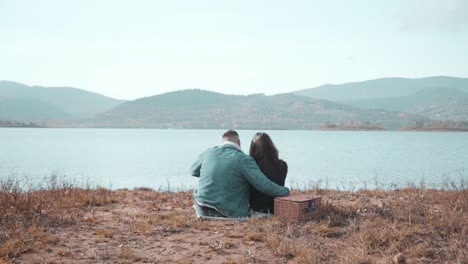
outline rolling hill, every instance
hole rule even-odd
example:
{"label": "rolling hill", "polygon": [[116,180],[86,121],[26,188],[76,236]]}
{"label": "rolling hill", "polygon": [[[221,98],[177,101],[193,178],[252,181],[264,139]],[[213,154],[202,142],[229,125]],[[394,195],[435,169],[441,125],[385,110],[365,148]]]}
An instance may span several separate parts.
{"label": "rolling hill", "polygon": [[389,128],[400,128],[412,120],[422,120],[420,116],[387,111],[370,111],[325,100],[318,100],[292,94],[282,94],[270,96],[259,94],[246,96],[228,95],[195,89],[167,93],[126,102],[104,113],[98,115],[95,119],[90,120],[80,125],[95,127],[140,127],[163,128],[235,128],[240,129],[244,128],[271,129],[316,129],[325,122],[362,121],[378,122]]}
{"label": "rolling hill", "polygon": [[0,120],[9,120],[29,122],[31,121],[38,122],[47,122],[53,120],[64,120],[80,118],[89,118],[98,113],[106,111],[123,102],[118,100],[101,95],[76,88],[64,87],[52,87],[28,86],[23,84],[7,81],[0,81]]}
{"label": "rolling hill", "polygon": [[441,120],[468,121],[468,79],[447,77],[429,77],[419,79],[389,78],[337,85],[328,85],[296,92],[269,96],[258,94],[244,96],[238,95],[229,95],[197,89],[184,90],[146,97],[131,101],[122,101],[74,88],[63,87],[51,88],[35,86],[31,87],[14,82],[0,81],[0,120],[16,122],[32,122],[45,126],[68,127],[99,127],[204,128],[273,129],[316,129],[329,122],[331,127],[337,127],[364,124],[368,125],[379,124],[388,129],[396,129],[417,124],[429,124],[431,120]]}
{"label": "rolling hill", "polygon": [[406,78],[386,78],[340,84],[331,84],[323,85],[318,87],[301,90],[294,92],[294,94],[306,96],[313,98],[331,100],[331,101],[346,102],[356,100],[364,100],[382,98],[394,98],[411,95],[426,88],[453,88],[468,93],[468,78],[462,78],[439,76],[434,77],[418,78],[414,79]]}
{"label": "rolling hill", "polygon": [[445,120],[468,121],[468,93],[463,92],[460,90],[452,88],[444,88],[434,87],[432,88],[425,88],[411,95],[394,98],[383,98],[362,100],[348,101],[348,104],[368,109],[383,109],[393,111],[407,112],[422,115],[435,120]]}
{"label": "rolling hill", "polygon": [[448,119],[460,121],[468,120],[468,78],[442,77],[428,77],[419,79],[397,78],[388,78],[335,85],[326,85],[315,88],[307,89],[294,92],[294,94],[301,95],[317,99],[326,99],[361,108],[406,112],[425,116],[426,118],[437,119]]}

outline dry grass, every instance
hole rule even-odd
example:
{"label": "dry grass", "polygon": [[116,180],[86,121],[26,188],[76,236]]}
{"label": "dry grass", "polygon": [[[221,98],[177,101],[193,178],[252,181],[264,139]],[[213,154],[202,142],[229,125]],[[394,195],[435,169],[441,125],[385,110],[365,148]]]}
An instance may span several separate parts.
{"label": "dry grass", "polygon": [[[83,233],[84,237],[97,243],[84,245],[80,252],[94,252],[81,262],[128,262],[161,260],[165,262],[194,263],[206,262],[243,263],[285,262],[306,263],[392,263],[392,257],[402,252],[408,263],[468,263],[468,190],[464,189],[446,191],[411,188],[390,191],[372,190],[353,192],[316,189],[304,192],[323,195],[322,211],[315,219],[304,223],[292,223],[281,221],[276,218],[256,219],[245,222],[228,221],[224,222],[201,221],[194,218],[192,207],[193,200],[191,192],[158,192],[146,188],[112,191],[102,189],[80,188],[64,185],[46,190],[23,191],[9,181],[1,184],[0,199],[0,261],[13,261],[22,256],[30,256],[30,260],[55,249],[49,256],[57,256],[61,263],[64,258],[75,258],[77,249],[60,247],[63,242],[55,234],[64,229],[74,232]],[[97,246],[106,244],[112,243],[103,249]],[[78,241],[75,245],[81,246],[84,242]],[[93,237],[87,235],[88,230]]]}
{"label": "dry grass", "polygon": [[[398,191],[363,191],[350,193],[346,192],[326,191],[323,209],[320,215],[315,219],[306,223],[297,224],[281,222],[274,218],[266,221],[252,221],[246,233],[247,238],[253,238],[259,241],[265,240],[269,248],[273,249],[274,254],[284,259],[293,259],[297,262],[310,263],[374,263],[378,262],[391,263],[392,257],[401,251],[407,259],[411,259],[418,263],[468,263],[468,190],[448,191],[413,189],[406,189]],[[251,232],[260,228],[264,229],[263,236]]]}
{"label": "dry grass", "polygon": [[111,197],[112,193],[108,190],[100,188],[93,189],[89,188],[77,188],[66,182],[52,176],[48,181],[47,187],[36,188],[29,186],[27,190],[20,186],[19,181],[12,179],[0,180],[0,261],[10,261],[15,259],[18,255],[29,252],[33,252],[58,242],[57,238],[50,232],[50,228],[57,228],[65,226],[74,225],[81,220],[84,212],[93,210],[96,206],[100,206],[115,202]]}

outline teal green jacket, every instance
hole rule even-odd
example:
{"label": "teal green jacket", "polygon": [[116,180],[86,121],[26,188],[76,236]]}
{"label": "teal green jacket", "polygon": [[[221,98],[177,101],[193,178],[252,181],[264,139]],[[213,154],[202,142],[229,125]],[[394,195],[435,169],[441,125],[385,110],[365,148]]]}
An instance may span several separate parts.
{"label": "teal green jacket", "polygon": [[199,178],[198,185],[194,192],[194,197],[196,201],[216,207],[220,213],[230,217],[239,217],[248,216],[251,212],[249,205],[249,192],[251,186],[261,192],[273,197],[289,195],[289,189],[278,185],[268,179],[260,170],[254,159],[233,146],[228,144],[211,148],[202,153],[191,167],[191,175]]}

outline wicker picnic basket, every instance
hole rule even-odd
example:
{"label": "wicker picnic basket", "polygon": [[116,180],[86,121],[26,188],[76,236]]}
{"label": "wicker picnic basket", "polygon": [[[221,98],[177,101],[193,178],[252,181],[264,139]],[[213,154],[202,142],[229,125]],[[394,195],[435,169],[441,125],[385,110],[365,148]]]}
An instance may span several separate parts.
{"label": "wicker picnic basket", "polygon": [[307,221],[311,219],[315,216],[320,212],[321,202],[321,196],[318,196],[303,194],[302,194],[288,196],[275,198],[274,203],[274,215],[279,218],[289,221],[294,222]]}

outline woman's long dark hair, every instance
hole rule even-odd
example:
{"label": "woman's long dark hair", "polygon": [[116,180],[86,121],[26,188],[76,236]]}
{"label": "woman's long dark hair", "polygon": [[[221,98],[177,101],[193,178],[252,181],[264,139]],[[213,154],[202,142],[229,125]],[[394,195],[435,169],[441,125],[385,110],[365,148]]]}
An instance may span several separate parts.
{"label": "woman's long dark hair", "polygon": [[278,151],[276,147],[267,133],[259,132],[254,135],[254,136],[251,142],[249,154],[254,158],[257,162],[265,158],[272,159],[276,166],[280,166]]}

